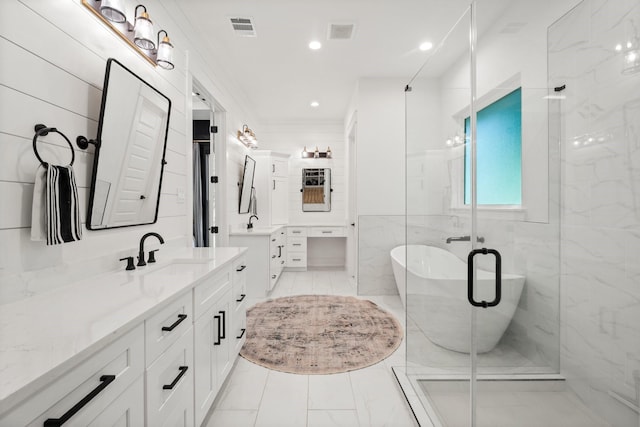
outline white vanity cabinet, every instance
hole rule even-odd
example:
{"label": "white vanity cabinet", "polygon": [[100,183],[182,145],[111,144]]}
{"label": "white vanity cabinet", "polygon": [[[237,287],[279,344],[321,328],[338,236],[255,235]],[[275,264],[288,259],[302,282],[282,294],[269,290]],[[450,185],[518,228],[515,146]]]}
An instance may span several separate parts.
{"label": "white vanity cabinet", "polygon": [[256,165],[254,181],[254,187],[256,188],[257,210],[259,219],[256,224],[262,227],[280,225],[288,224],[289,197],[288,154],[278,153],[267,150],[257,150],[252,152],[251,156],[256,160]]}
{"label": "white vanity cabinet", "polygon": [[144,396],[143,389],[144,355],[144,327],[140,325],[108,346],[71,369],[66,373],[0,418],[0,426],[5,427],[28,426],[64,426],[117,425],[110,420],[117,420],[121,425],[134,427],[144,425]]}
{"label": "white vanity cabinet", "polygon": [[200,427],[236,358],[245,336],[238,338],[246,323],[246,273],[251,270],[244,248],[190,248],[181,252],[175,266],[168,264],[167,274],[159,274],[166,266],[159,265],[144,272],[119,272],[90,279],[41,297],[5,305],[0,313],[0,335],[3,339],[3,350],[0,354],[0,368],[4,369],[0,378],[0,427],[34,426],[59,426]]}
{"label": "white vanity cabinet", "polygon": [[234,353],[235,345],[235,338],[232,334],[232,328],[234,309],[232,302],[232,269],[230,265],[194,288],[194,305],[197,307],[194,328],[195,402],[195,425],[200,426],[216,396],[219,389],[230,370],[237,353]]}
{"label": "white vanity cabinet", "polygon": [[234,246],[248,247],[247,258],[246,286],[248,298],[261,298],[266,296],[275,286],[286,263],[287,250],[286,245],[286,231],[284,227],[276,226],[249,231],[243,230],[230,232],[230,244]]}
{"label": "white vanity cabinet", "polygon": [[[321,225],[313,226],[310,225],[306,226],[287,226],[287,249],[286,268],[293,270],[306,270],[309,264],[308,257],[308,253],[309,239],[324,238],[346,238],[346,227],[339,225]],[[323,253],[341,253],[337,250],[333,251],[333,249],[341,249],[337,246],[326,247],[328,240],[324,240],[325,244],[323,247]],[[318,240],[314,243],[321,243]]]}
{"label": "white vanity cabinet", "polygon": [[306,270],[307,266],[307,227],[295,227],[289,226],[287,229],[287,255],[286,266],[289,268]]}

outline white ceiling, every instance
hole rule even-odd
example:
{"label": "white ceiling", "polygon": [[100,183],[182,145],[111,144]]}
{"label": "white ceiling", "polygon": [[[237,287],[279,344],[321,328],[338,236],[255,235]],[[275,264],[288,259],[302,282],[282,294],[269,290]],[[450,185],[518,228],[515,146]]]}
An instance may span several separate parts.
{"label": "white ceiling", "polygon": [[[174,3],[184,15],[183,19],[202,41],[215,61],[244,93],[242,97],[248,100],[258,119],[264,123],[300,121],[342,121],[359,77],[397,77],[408,81],[424,62],[429,52],[420,52],[417,45],[427,40],[437,44],[468,6],[470,0],[179,0]],[[329,23],[353,23],[357,26],[353,40],[326,40]],[[258,35],[254,38],[238,37],[233,33],[229,17],[251,17]],[[314,39],[322,42],[323,48],[312,52],[307,44]],[[310,106],[312,99],[321,103],[317,109]]]}

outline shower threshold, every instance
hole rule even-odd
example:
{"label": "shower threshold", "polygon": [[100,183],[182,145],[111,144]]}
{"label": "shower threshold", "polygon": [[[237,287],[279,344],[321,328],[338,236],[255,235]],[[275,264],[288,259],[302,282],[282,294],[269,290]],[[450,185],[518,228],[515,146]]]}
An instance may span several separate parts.
{"label": "shower threshold", "polygon": [[[611,427],[582,403],[578,396],[568,387],[564,378],[556,374],[528,374],[522,375],[478,375],[477,386],[476,427]],[[404,367],[394,367],[393,372],[420,427],[470,427],[470,401],[468,376],[435,374],[429,375],[408,375]]]}

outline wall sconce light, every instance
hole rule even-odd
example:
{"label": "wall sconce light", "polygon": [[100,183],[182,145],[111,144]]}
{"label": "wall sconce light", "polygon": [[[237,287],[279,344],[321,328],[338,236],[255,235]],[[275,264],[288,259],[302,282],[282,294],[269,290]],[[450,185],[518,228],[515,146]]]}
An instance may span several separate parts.
{"label": "wall sconce light", "polygon": [[640,38],[636,26],[632,19],[626,23],[627,41],[622,44],[620,43],[615,46],[615,51],[623,54],[623,67],[621,73],[625,75],[640,72]]}
{"label": "wall sconce light", "polygon": [[[82,4],[103,21],[113,31],[151,64],[169,70],[174,69],[173,58],[173,47],[166,31],[160,30],[155,37],[152,22],[145,6],[140,4],[135,8],[133,25],[127,21],[123,0],[82,0]],[[160,33],[164,33],[164,37],[160,40]]]}
{"label": "wall sconce light", "polygon": [[255,134],[246,124],[242,126],[242,130],[238,130],[237,135],[238,140],[242,143],[249,148],[254,149],[258,149],[258,142]]}
{"label": "wall sconce light", "polygon": [[306,150],[306,146],[305,146],[301,154],[302,159],[303,158],[332,158],[332,153],[330,147],[328,147],[326,152],[320,152],[317,146],[315,150],[315,151],[310,152]]}

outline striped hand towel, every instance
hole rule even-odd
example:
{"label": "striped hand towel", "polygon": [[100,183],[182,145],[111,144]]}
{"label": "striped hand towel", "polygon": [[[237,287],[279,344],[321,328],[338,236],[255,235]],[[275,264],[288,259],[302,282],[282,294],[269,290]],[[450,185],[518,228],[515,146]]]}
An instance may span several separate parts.
{"label": "striped hand towel", "polygon": [[45,170],[37,170],[34,191],[32,218],[31,240],[44,240],[46,235],[46,245],[53,245],[80,240],[82,236],[82,229],[78,199],[78,193],[73,170],[71,166],[58,166],[48,165]]}

